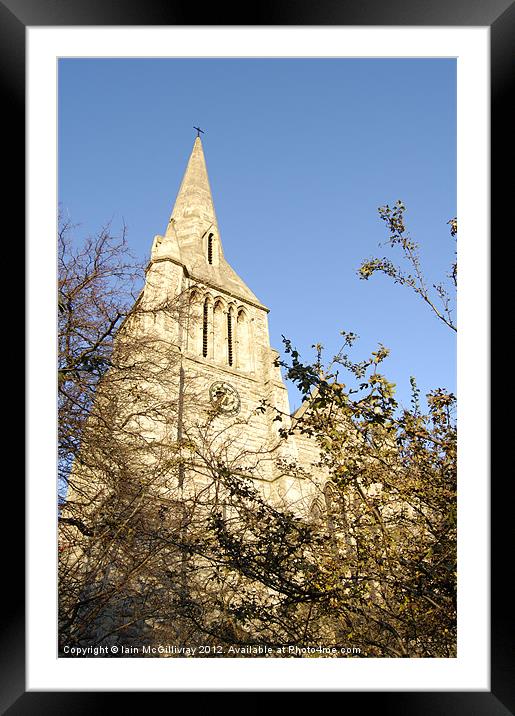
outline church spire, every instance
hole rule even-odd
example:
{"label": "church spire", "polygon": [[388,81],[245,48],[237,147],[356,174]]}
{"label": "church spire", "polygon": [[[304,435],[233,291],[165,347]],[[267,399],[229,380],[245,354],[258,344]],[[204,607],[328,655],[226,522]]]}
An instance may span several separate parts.
{"label": "church spire", "polygon": [[175,203],[167,229],[166,234],[169,235],[173,230],[180,244],[183,243],[190,244],[201,239],[204,233],[212,227],[217,227],[217,223],[201,138],[197,136],[194,143],[193,148]]}
{"label": "church spire", "polygon": [[196,128],[198,132],[175,202],[171,216],[164,236],[155,236],[151,257],[152,262],[170,260],[184,267],[190,280],[198,282],[229,295],[242,299],[260,307],[265,308],[228,263],[224,257],[200,134],[203,130]]}

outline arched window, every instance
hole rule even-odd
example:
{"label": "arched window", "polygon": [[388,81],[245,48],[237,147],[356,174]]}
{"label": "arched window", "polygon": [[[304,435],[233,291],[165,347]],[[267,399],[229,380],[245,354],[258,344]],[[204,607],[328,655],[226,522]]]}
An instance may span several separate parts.
{"label": "arched window", "polygon": [[227,313],[227,358],[229,366],[233,366],[233,310],[230,306]]}
{"label": "arched window", "polygon": [[226,362],[225,353],[225,340],[224,319],[223,302],[219,299],[215,300],[213,314],[213,357],[216,362],[222,364]]}
{"label": "arched window", "polygon": [[200,354],[202,349],[201,344],[201,338],[202,332],[201,328],[202,324],[202,303],[200,294],[196,291],[192,291],[189,298],[188,326],[187,335],[187,349],[193,353]]}
{"label": "arched window", "polygon": [[245,370],[250,370],[251,363],[250,346],[250,328],[247,316],[244,310],[240,308],[237,314],[236,328],[237,338],[236,361],[238,369]]}
{"label": "arched window", "polygon": [[208,357],[208,336],[209,324],[208,317],[209,303],[207,297],[204,302],[203,309],[202,339],[202,353],[203,357]]}
{"label": "arched window", "polygon": [[213,263],[213,235],[211,232],[208,237],[207,246],[207,254],[208,262],[211,266]]}
{"label": "arched window", "polygon": [[200,296],[197,290],[193,290],[190,294],[189,300],[190,304],[190,306],[194,306],[198,304],[200,300]]}
{"label": "arched window", "polygon": [[330,512],[334,509],[334,488],[331,482],[327,482],[324,487],[324,498],[327,511]]}
{"label": "arched window", "polygon": [[309,515],[311,522],[316,523],[314,524],[319,524],[321,520],[323,512],[322,508],[318,499],[315,499],[311,505],[310,511],[310,515]]}

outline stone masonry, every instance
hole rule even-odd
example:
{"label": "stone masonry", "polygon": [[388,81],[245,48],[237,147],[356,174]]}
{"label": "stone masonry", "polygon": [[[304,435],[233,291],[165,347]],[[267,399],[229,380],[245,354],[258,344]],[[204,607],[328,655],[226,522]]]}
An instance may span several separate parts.
{"label": "stone masonry", "polygon": [[[160,337],[175,347],[180,356],[182,388],[177,384],[184,406],[178,433],[193,435],[194,426],[201,424],[215,403],[220,409],[215,421],[225,442],[227,455],[241,461],[241,467],[261,483],[264,496],[276,503],[288,504],[306,515],[314,499],[314,485],[308,478],[285,476],[278,465],[296,463],[312,473],[311,466],[319,458],[316,446],[303,438],[280,441],[278,429],[290,426],[290,411],[287,391],[276,361],[278,354],[270,345],[268,327],[268,309],[245,284],[225,259],[210,187],[201,139],[197,136],[165,233],[154,237],[144,288],[138,302],[146,314],[144,321],[138,323],[138,330]],[[182,306],[180,320],[171,320],[163,308],[174,302]],[[186,386],[193,386],[195,400],[188,402]],[[283,422],[276,420],[274,408],[280,411]],[[260,409],[264,400],[268,407]],[[131,331],[130,322],[124,330]]]}

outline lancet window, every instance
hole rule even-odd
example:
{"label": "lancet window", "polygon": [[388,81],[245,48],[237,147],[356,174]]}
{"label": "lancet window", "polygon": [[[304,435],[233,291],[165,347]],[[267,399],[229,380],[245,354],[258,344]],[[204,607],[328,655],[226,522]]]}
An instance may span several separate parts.
{"label": "lancet window", "polygon": [[234,304],[227,306],[221,297],[213,299],[209,294],[203,295],[196,290],[191,292],[190,301],[190,313],[188,333],[188,350],[221,365],[226,365],[245,371],[251,370],[251,353],[250,322],[245,309]]}

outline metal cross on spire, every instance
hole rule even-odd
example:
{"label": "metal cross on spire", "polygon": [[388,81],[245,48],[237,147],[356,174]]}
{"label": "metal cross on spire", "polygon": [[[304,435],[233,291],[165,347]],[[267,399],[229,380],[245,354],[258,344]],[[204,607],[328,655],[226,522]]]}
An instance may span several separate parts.
{"label": "metal cross on spire", "polygon": [[205,133],[204,130],[203,130],[199,127],[194,126],[193,128],[197,131],[197,137],[200,137],[200,133]]}

